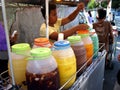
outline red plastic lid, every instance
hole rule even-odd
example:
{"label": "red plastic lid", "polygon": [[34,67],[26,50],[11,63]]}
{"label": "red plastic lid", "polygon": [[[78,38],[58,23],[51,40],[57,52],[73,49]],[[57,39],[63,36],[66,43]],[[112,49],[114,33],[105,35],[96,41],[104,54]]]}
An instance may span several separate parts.
{"label": "red plastic lid", "polygon": [[77,34],[89,34],[89,30],[79,30],[78,29]]}
{"label": "red plastic lid", "polygon": [[46,38],[37,38],[35,39],[34,40],[34,44],[38,46],[42,46],[48,44],[50,44],[49,40]]}

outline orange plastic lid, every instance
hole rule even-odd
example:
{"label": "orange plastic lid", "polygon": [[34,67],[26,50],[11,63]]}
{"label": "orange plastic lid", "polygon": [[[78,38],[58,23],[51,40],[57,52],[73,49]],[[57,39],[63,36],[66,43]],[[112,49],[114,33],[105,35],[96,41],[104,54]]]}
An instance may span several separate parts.
{"label": "orange plastic lid", "polygon": [[34,39],[34,44],[39,46],[40,45],[50,44],[49,40],[46,38],[38,38]]}
{"label": "orange plastic lid", "polygon": [[77,34],[89,34],[89,30],[79,30],[78,29]]}

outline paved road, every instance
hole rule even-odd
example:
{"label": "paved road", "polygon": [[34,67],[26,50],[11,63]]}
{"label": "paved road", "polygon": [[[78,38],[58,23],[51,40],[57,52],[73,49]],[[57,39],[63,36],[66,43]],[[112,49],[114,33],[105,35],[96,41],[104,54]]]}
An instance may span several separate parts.
{"label": "paved road", "polygon": [[116,46],[117,50],[116,48],[116,54],[114,60],[112,61],[113,63],[114,68],[111,70],[106,69],[108,70],[105,70],[105,78],[103,88],[103,90],[113,90],[116,79],[116,75],[119,68],[120,70],[120,62],[118,62],[117,57],[118,54],[120,54],[120,33],[117,39],[117,48]]}

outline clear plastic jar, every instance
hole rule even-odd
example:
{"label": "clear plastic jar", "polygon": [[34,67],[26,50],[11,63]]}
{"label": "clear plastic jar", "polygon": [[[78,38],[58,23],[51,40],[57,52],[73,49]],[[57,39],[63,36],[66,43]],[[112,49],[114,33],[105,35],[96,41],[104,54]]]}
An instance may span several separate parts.
{"label": "clear plastic jar", "polygon": [[87,65],[89,66],[92,62],[92,58],[94,51],[93,50],[94,46],[93,48],[93,43],[91,37],[89,35],[89,31],[87,30],[78,30],[80,31],[76,33],[82,37],[82,40],[86,49],[87,55],[87,61],[88,61]]}
{"label": "clear plastic jar", "polygon": [[76,78],[76,75],[73,74],[77,73],[76,72],[76,60],[75,55],[71,47],[70,48],[70,44],[69,41],[64,40],[58,41],[54,42],[54,47],[53,45],[54,49],[52,52],[53,52],[53,56],[54,56],[56,60],[58,65],[58,69],[60,74],[60,86],[64,85],[70,78],[74,75],[74,77],[64,88],[64,89],[68,89],[74,82]]}
{"label": "clear plastic jar", "polygon": [[48,48],[43,47],[41,48],[37,48],[33,49],[30,51],[31,55],[31,57],[28,61],[26,71],[26,78],[28,89],[29,90],[58,90],[60,86],[59,76],[57,64],[55,59],[52,55],[51,50]]}
{"label": "clear plastic jar", "polygon": [[[15,81],[15,83],[18,85],[22,85],[24,81],[26,81],[25,73],[26,71],[27,60],[29,56],[30,50],[31,49],[29,44],[25,43],[18,43],[20,44],[16,44],[12,46],[12,53],[11,51],[12,59],[13,70]],[[10,70],[10,66],[8,61],[8,68],[10,76],[11,76]],[[24,85],[23,88],[25,89]]]}
{"label": "clear plastic jar", "polygon": [[[86,63],[87,59],[86,53],[86,49],[85,49],[83,41],[81,40],[81,36],[70,36],[66,39],[68,39],[68,41],[70,41],[71,46],[75,54],[76,58],[77,67],[77,71]],[[85,71],[86,66],[85,68],[86,65],[79,71],[78,76],[83,72],[84,69]]]}
{"label": "clear plastic jar", "polygon": [[95,31],[93,28],[90,32],[92,34],[90,35],[93,43],[94,50],[94,54],[93,58],[96,58],[98,56],[99,44],[98,36]]}

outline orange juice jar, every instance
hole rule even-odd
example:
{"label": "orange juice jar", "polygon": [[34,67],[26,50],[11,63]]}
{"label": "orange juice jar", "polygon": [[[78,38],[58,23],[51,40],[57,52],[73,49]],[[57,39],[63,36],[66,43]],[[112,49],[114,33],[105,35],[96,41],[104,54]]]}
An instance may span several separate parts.
{"label": "orange juice jar", "polygon": [[58,66],[58,68],[60,76],[60,86],[64,85],[74,74],[74,77],[70,81],[64,88],[64,89],[68,89],[70,86],[71,88],[71,86],[74,82],[76,78],[76,73],[75,75],[76,71],[76,60],[75,55],[71,47],[70,48],[70,44],[69,41],[63,40],[59,41],[57,41],[55,42],[53,48],[54,46],[54,50],[52,51],[53,55],[55,58],[57,62]]}
{"label": "orange juice jar", "polygon": [[91,37],[89,35],[89,31],[87,30],[80,30],[76,33],[82,37],[82,41],[84,42],[84,46],[85,46],[87,53],[87,61],[88,61],[87,65],[89,66],[92,62],[92,57],[94,52],[93,47],[94,49],[93,44]]}

